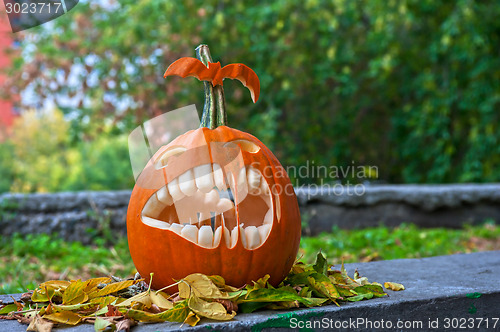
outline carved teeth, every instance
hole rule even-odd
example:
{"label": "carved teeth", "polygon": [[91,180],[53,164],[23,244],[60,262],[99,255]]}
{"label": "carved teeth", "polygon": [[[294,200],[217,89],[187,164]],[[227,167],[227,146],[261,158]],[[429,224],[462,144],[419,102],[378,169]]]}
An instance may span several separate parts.
{"label": "carved teeth", "polygon": [[247,240],[246,238],[244,229],[242,224],[241,223],[239,227],[239,231],[241,234],[241,239],[242,243],[245,248],[248,248]]}
{"label": "carved teeth", "polygon": [[261,242],[265,242],[266,241],[271,229],[272,225],[270,224],[265,224],[261,226],[260,226],[257,228],[259,232],[260,236]]}
{"label": "carved teeth", "polygon": [[219,195],[218,191],[214,189],[215,190],[212,190],[204,196],[204,204],[208,211],[215,211],[217,206],[220,202],[221,201]]}
{"label": "carved teeth", "polygon": [[248,249],[253,249],[259,246],[261,243],[260,235],[258,230],[257,227],[253,226],[249,226],[245,228],[244,232],[246,240],[246,244]]}
{"label": "carved teeth", "polygon": [[198,243],[200,246],[208,248],[212,248],[214,235],[210,226],[201,226],[201,227],[198,232]]}
{"label": "carved teeth", "polygon": [[272,224],[273,222],[273,213],[272,209],[269,209],[266,214],[263,221],[265,225],[266,224]]}
{"label": "carved teeth", "polygon": [[149,226],[161,229],[168,229],[170,226],[171,225],[167,223],[153,218],[148,217],[143,215],[142,218],[143,223]]}
{"label": "carved teeth", "polygon": [[176,178],[174,179],[168,183],[167,187],[170,194],[174,200],[175,201],[177,201],[181,199],[185,196],[179,187],[178,178]]}
{"label": "carved teeth", "polygon": [[226,198],[223,198],[219,200],[216,206],[216,210],[218,213],[222,213],[230,210],[235,207],[232,201]]}
{"label": "carved teeth", "polygon": [[244,196],[248,190],[247,175],[246,168],[244,167],[242,167],[239,172],[237,186],[238,184],[238,192],[242,192]]}
{"label": "carved teeth", "polygon": [[156,192],[157,198],[160,202],[169,206],[173,204],[173,199],[168,190],[166,186],[165,186],[161,188]]}
{"label": "carved teeth", "polygon": [[183,194],[187,196],[191,196],[195,194],[197,190],[197,188],[195,182],[194,175],[192,170],[189,170],[182,174],[178,177],[179,187]]}
{"label": "carved teeth", "polygon": [[209,163],[204,165],[198,166],[193,169],[196,182],[196,185],[201,192],[206,193],[210,192],[214,187],[215,183],[214,182],[214,177],[212,171],[212,167]]}
{"label": "carved teeth", "polygon": [[[204,248],[215,248],[222,244],[232,249],[240,240],[244,248],[249,250],[256,249],[264,243],[269,235],[276,215],[279,221],[279,213],[274,206],[273,201],[277,200],[269,190],[269,185],[259,170],[251,166],[244,167],[232,174],[230,172],[224,173],[219,164],[204,164],[187,171],[157,190],[144,205],[141,217],[142,222],[146,225],[155,228],[173,232],[186,239]],[[259,197],[267,203],[268,210],[261,221],[251,220],[244,224],[245,216],[238,214],[248,212],[248,205],[237,207],[248,195],[253,200]],[[230,232],[227,222],[234,228]],[[238,200],[236,208],[233,198]],[[225,243],[221,243],[223,237]],[[231,190],[228,190],[228,183]]]}
{"label": "carved teeth", "polygon": [[254,193],[260,189],[261,181],[261,177],[260,172],[258,172],[255,168],[251,167],[248,168],[247,175],[248,189],[250,193]]}
{"label": "carved teeth", "polygon": [[184,225],[184,226],[181,231],[181,235],[185,238],[194,243],[198,243],[198,228],[194,225]]}
{"label": "carved teeth", "polygon": [[171,223],[170,230],[171,230],[176,233],[180,235],[181,235],[181,232],[183,228],[183,225],[181,225],[177,223],[173,223],[172,225]]}
{"label": "carved teeth", "polygon": [[238,228],[236,225],[231,232],[230,239],[231,237],[231,248],[235,246],[238,240]]}
{"label": "carved teeth", "polygon": [[219,191],[222,191],[226,189],[227,187],[225,182],[224,175],[222,169],[220,165],[216,163],[214,163],[213,166],[213,171],[214,181],[215,185]]}
{"label": "carved teeth", "polygon": [[167,206],[161,202],[157,199],[156,195],[153,194],[151,198],[147,201],[143,209],[143,215],[153,218],[156,218],[163,210],[163,209]]}

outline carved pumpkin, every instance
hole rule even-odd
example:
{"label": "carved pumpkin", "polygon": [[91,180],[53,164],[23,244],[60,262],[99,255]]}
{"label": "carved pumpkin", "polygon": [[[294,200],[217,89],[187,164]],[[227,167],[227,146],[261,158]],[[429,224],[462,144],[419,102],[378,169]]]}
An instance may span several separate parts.
{"label": "carved pumpkin", "polygon": [[[287,174],[277,159],[263,143],[253,136],[225,125],[225,112],[223,99],[216,102],[206,101],[202,123],[209,124],[179,136],[167,145],[160,148],[150,160],[138,179],[131,196],[127,216],[128,241],[131,255],[138,272],[146,278],[154,272],[152,286],[157,289],[169,285],[189,274],[198,272],[210,275],[221,275],[228,284],[240,287],[269,273],[271,284],[277,285],[288,273],[295,259],[300,241],[301,225],[297,200]],[[206,82],[205,86],[206,98],[223,97],[221,85]],[[212,62],[205,44],[197,49],[199,58],[206,64]],[[218,120],[215,113],[216,104],[218,108]]]}

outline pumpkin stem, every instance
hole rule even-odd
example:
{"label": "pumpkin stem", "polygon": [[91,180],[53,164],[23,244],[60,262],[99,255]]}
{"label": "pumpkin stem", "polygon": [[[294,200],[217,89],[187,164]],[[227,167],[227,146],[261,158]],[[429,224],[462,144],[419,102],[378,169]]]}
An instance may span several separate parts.
{"label": "pumpkin stem", "polygon": [[[211,83],[207,81],[204,81],[204,87],[205,99],[201,122],[199,127],[207,127],[213,130],[216,126],[216,116],[215,107],[216,109],[215,100],[214,89]],[[202,44],[198,46],[195,50],[196,52],[196,56],[204,65],[208,67],[208,62],[212,62],[210,52],[207,45]]]}
{"label": "pumpkin stem", "polygon": [[[210,82],[204,80],[205,96],[205,102],[200,126],[212,129],[216,128],[218,126],[227,126],[227,117],[225,105],[224,91],[222,85],[213,86]],[[203,43],[196,48],[196,56],[207,68],[209,62],[213,62],[210,53],[209,47]]]}

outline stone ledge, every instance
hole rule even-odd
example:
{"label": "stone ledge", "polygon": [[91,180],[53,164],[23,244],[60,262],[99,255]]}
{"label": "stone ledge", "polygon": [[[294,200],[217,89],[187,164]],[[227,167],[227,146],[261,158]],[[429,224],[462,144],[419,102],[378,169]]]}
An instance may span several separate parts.
{"label": "stone ledge", "polygon": [[[500,318],[498,307],[500,300],[500,285],[496,281],[500,272],[500,250],[469,254],[460,254],[419,259],[404,259],[364,263],[345,264],[348,272],[352,273],[355,268],[370,280],[379,282],[392,281],[403,283],[407,289],[399,292],[388,291],[389,297],[345,304],[338,307],[332,305],[324,307],[291,311],[263,311],[250,314],[238,314],[232,322],[216,322],[205,320],[195,328],[181,327],[179,323],[142,324],[131,330],[138,332],[167,331],[197,331],[206,330],[257,331],[264,329],[268,331],[290,326],[291,319],[302,322],[347,321],[361,319],[372,322],[384,320],[397,324],[398,320],[405,322],[414,322],[421,321],[423,325],[419,330],[429,330],[429,320],[434,321],[438,319],[440,331],[444,329],[445,318],[470,319],[488,318],[491,324],[493,318]],[[14,321],[0,321],[0,331],[24,332],[27,327]],[[92,325],[82,325],[73,328],[63,329],[72,332],[93,331]],[[377,330],[364,325],[344,330]],[[480,293],[481,297],[474,299],[466,296],[471,293]],[[1,300],[8,301],[9,296],[0,296]],[[500,329],[499,320],[495,329]],[[397,330],[408,330],[408,328],[400,328]],[[476,330],[487,330],[484,327]]]}
{"label": "stone ledge", "polygon": [[[346,229],[372,227],[382,224],[389,226],[396,226],[402,223],[413,223],[421,227],[462,227],[465,223],[477,224],[489,219],[500,222],[500,184],[487,184],[414,185],[366,185],[364,194],[360,196],[354,195],[346,187],[342,195],[337,195],[335,187],[328,190],[317,190],[301,187],[296,189],[304,226],[304,234],[312,235],[330,231],[334,225]],[[39,233],[57,233],[66,240],[79,240],[86,244],[92,242],[92,236],[104,229],[109,228],[117,236],[126,236],[126,213],[131,191],[102,191],[68,192],[48,194],[15,194],[9,193],[0,195],[0,234],[7,236],[17,232],[22,234]],[[97,231],[88,232],[89,228]]]}

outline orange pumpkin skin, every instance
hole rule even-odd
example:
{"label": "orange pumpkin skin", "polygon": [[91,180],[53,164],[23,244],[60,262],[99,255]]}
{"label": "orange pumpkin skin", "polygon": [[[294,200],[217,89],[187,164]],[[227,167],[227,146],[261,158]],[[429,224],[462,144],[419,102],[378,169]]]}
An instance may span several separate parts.
{"label": "orange pumpkin skin", "polygon": [[[208,275],[220,275],[225,279],[227,284],[239,287],[256,280],[267,274],[271,275],[269,281],[275,287],[285,278],[292,266],[298,251],[301,233],[300,215],[296,197],[287,174],[275,156],[262,142],[250,134],[225,126],[220,126],[214,129],[203,127],[186,133],[178,137],[168,145],[164,146],[155,154],[139,177],[130,199],[127,216],[127,230],[130,253],[138,272],[149,281],[150,273],[154,273],[152,284],[153,289],[163,288],[192,273],[202,273]],[[226,246],[224,232],[219,245],[214,248],[204,248],[167,229],[160,229],[146,225],[141,220],[141,213],[147,201],[160,187],[186,170],[207,162],[206,158],[210,158],[212,163],[223,151],[211,149],[211,143],[230,142],[237,140],[246,140],[253,143],[261,149],[255,153],[241,150],[241,156],[245,165],[253,165],[263,173],[262,181],[266,180],[272,193],[273,221],[271,230],[264,243],[254,249],[248,249],[243,246],[240,232],[236,246],[230,248]],[[172,174],[166,174],[164,169],[157,169],[152,166],[157,157],[169,148],[180,145],[192,150],[200,140],[205,140],[210,155],[205,157],[195,154],[187,155],[174,169]],[[244,222],[242,214],[237,223]]]}

